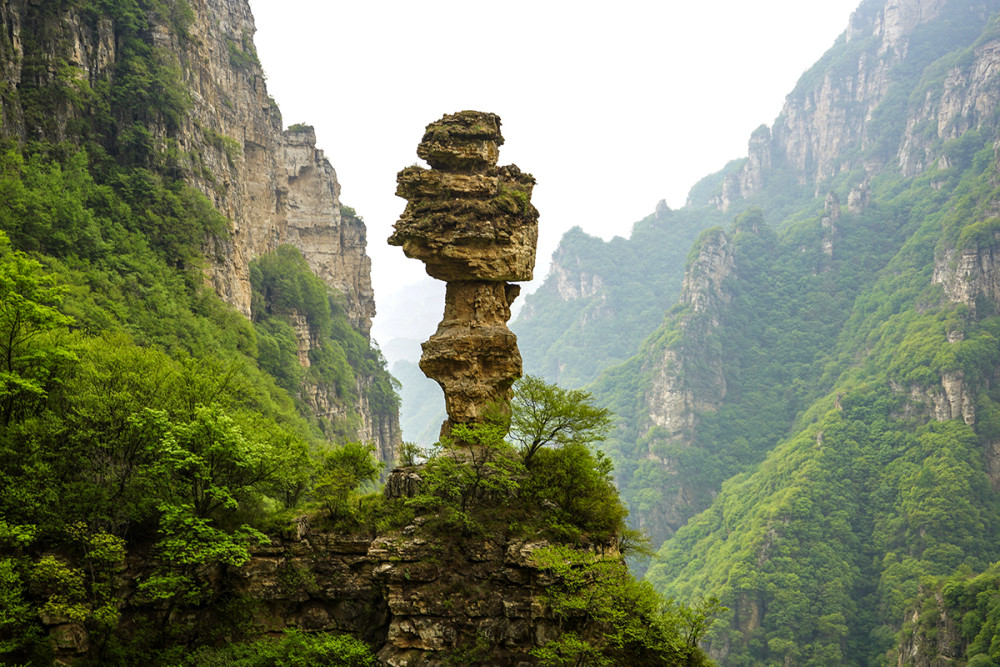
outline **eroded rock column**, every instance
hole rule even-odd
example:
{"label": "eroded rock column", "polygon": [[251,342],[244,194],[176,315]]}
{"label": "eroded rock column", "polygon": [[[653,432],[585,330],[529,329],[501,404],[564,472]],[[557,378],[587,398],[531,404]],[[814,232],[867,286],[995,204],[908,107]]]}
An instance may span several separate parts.
{"label": "eroded rock column", "polygon": [[503,143],[498,116],[490,113],[463,111],[429,124],[416,153],[430,165],[430,169],[414,165],[399,172],[397,194],[409,201],[388,242],[401,247],[407,256],[424,261],[428,275],[447,282],[445,311],[436,333],[424,343],[420,366],[426,376],[437,381],[444,391],[448,418],[442,427],[443,436],[455,424],[481,421],[488,406],[498,403],[502,408],[509,404],[513,382],[521,375],[522,364],[515,337],[507,326],[511,304],[521,288],[508,282],[531,280],[535,259],[538,211],[529,202],[535,179],[512,165],[497,167],[499,147]]}

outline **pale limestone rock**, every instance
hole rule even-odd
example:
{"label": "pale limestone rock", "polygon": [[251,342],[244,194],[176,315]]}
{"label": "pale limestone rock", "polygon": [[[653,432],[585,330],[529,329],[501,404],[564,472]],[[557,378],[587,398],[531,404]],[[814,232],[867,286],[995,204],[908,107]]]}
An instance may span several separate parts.
{"label": "pale limestone rock", "polygon": [[1000,72],[1000,40],[991,40],[977,47],[971,60],[952,68],[940,86],[927,91],[922,103],[911,110],[900,154],[900,164],[905,175],[913,176],[930,167],[939,166],[943,168],[953,166],[939,148],[940,141],[958,138],[966,131],[994,123],[994,111],[1000,104],[1000,92],[995,84]]}
{"label": "pale limestone rock", "polygon": [[413,166],[399,172],[397,194],[409,201],[388,242],[402,247],[406,255],[424,261],[429,276],[446,281],[485,280],[490,281],[524,281],[532,278],[537,240],[537,211],[529,202],[535,179],[513,166],[497,167],[498,146],[504,143],[499,131],[500,121],[494,114],[466,111],[445,117],[429,125],[417,152],[431,164],[432,169]]}
{"label": "pale limestone rock", "polygon": [[[195,16],[184,37],[151,12],[150,42],[177,65],[192,102],[189,110],[174,127],[152,118],[146,124],[157,142],[176,141],[180,158],[176,169],[195,187],[203,192],[231,222],[231,234],[209,241],[206,279],[224,300],[246,315],[250,314],[249,262],[285,243],[300,249],[311,269],[332,289],[343,295],[347,317],[357,330],[367,336],[374,310],[364,223],[341,206],[335,171],[316,145],[312,129],[283,133],[280,113],[267,93],[263,73],[252,52],[254,21],[247,0],[199,0],[191,5]],[[73,70],[73,77],[93,83],[112,72],[118,58],[116,28],[110,19],[86,20],[76,9],[54,18],[51,30],[35,30],[40,34],[51,34],[52,45],[40,45],[62,58]],[[23,60],[22,23],[30,13],[27,0],[12,0],[0,6],[0,28],[9,38],[0,45],[0,54],[7,64],[0,69],[3,82],[15,87],[20,81]],[[393,415],[374,415],[363,400],[353,408],[362,416],[358,439],[375,441],[388,460],[401,437]],[[17,136],[25,132],[18,108],[0,108],[0,132]],[[316,343],[304,322],[295,320],[301,365],[309,366],[308,352]],[[320,413],[334,410],[321,389],[313,388],[313,402]],[[231,54],[233,48],[246,52],[243,64],[234,63]],[[60,116],[68,123],[81,112],[68,107]],[[359,378],[359,388],[372,380]]]}
{"label": "pale limestone rock", "polygon": [[823,235],[821,239],[821,251],[829,258],[833,257],[835,241],[838,235],[839,230],[838,225],[841,215],[841,208],[839,199],[834,192],[829,192],[826,198],[824,206],[825,215],[821,219],[821,227]]}
{"label": "pale limestone rock", "polygon": [[851,189],[848,196],[848,212],[855,215],[861,214],[868,206],[870,202],[870,192],[868,183],[865,182]]}
{"label": "pale limestone rock", "polygon": [[[312,129],[283,133],[280,112],[268,95],[262,71],[251,49],[255,25],[247,0],[200,0],[191,3],[194,18],[182,38],[173,25],[151,12],[148,40],[177,66],[191,101],[190,109],[174,125],[154,117],[145,122],[156,142],[176,141],[178,164],[174,168],[194,187],[202,191],[231,222],[231,233],[208,241],[206,279],[223,299],[246,315],[250,314],[249,262],[285,243],[297,246],[314,272],[332,289],[343,295],[347,317],[357,330],[367,336],[375,310],[363,222],[340,205],[336,173],[316,145]],[[44,80],[61,76],[54,64],[63,61],[71,68],[68,76],[92,84],[112,73],[120,56],[114,23],[106,18],[92,20],[69,7],[42,29],[33,25],[32,32],[51,42],[38,45],[53,54],[51,71],[31,74]],[[0,29],[8,37],[0,42],[0,83],[15,87],[20,83],[24,59],[22,35],[25,21],[45,21],[27,0],[11,0],[0,5]],[[393,418],[365,413],[367,406],[357,405],[362,417],[361,439],[376,438],[381,451],[391,453],[401,436]],[[0,133],[26,139],[20,109],[0,105]],[[303,323],[297,322],[300,363],[308,365],[308,351],[315,344]],[[82,113],[70,105],[54,114],[65,128]],[[233,62],[233,49],[245,52],[242,63]]]}
{"label": "pale limestone rock", "polygon": [[[737,176],[738,187],[734,188],[727,183],[718,205],[726,209],[732,202],[759,192],[772,162],[785,164],[792,169],[801,184],[820,182],[855,167],[863,167],[869,171],[879,168],[881,164],[850,164],[844,161],[845,150],[853,145],[869,146],[880,138],[867,135],[868,122],[894,81],[895,69],[907,53],[910,34],[919,26],[938,17],[946,0],[889,0],[874,17],[862,11],[852,15],[846,34],[847,41],[869,37],[878,41],[875,52],[866,49],[858,51],[856,65],[829,71],[809,86],[804,86],[789,95],[781,112],[771,129],[771,140],[765,144],[763,131],[757,130],[751,138],[747,161]],[[926,166],[926,156],[918,155],[924,146],[914,146],[912,139],[900,149],[900,160],[906,172]],[[910,121],[908,134],[913,135],[922,130],[919,120],[926,118],[926,114]],[[991,92],[983,95],[997,94],[993,85]],[[988,104],[984,96],[982,109]]]}
{"label": "pale limestone rock", "polygon": [[936,17],[947,0],[887,0],[883,10],[876,20],[874,33],[882,39],[879,49],[880,54],[891,50],[899,52],[905,49],[908,35],[919,25]]}
{"label": "pale limestone rock", "polygon": [[894,381],[889,383],[895,393],[907,393],[901,412],[896,417],[931,419],[938,421],[947,421],[961,418],[966,425],[974,426],[976,422],[975,400],[961,370],[942,373],[940,385],[929,387],[913,385],[906,389]]}
{"label": "pale limestone rock", "polygon": [[[661,455],[657,447],[663,444],[686,445],[691,443],[699,415],[716,411],[728,392],[719,352],[710,345],[689,349],[671,344],[665,347],[652,360],[650,387],[644,399],[648,421],[640,431],[650,444],[644,458],[660,463],[670,475],[676,475],[676,461]],[[727,287],[727,280],[736,269],[732,246],[723,232],[717,231],[702,239],[695,259],[689,264],[685,273],[681,302],[689,308],[677,323],[684,339],[707,342],[718,325],[724,309],[733,298]],[[694,500],[685,480],[678,479],[672,496],[644,518],[655,522],[659,530],[668,534],[680,527],[690,514],[689,509]],[[696,390],[691,383],[692,370],[690,365],[697,358],[699,382]]]}
{"label": "pale limestone rock", "polygon": [[[605,286],[601,276],[584,271],[578,266],[572,271],[560,264],[553,263],[549,273],[554,277],[556,291],[560,299],[567,302],[583,298],[590,298],[598,295]],[[580,264],[579,257],[576,264]]]}
{"label": "pale limestone rock", "polygon": [[482,421],[485,409],[493,403],[510,401],[512,383],[521,375],[521,359],[515,335],[508,329],[506,323],[510,316],[510,305],[520,288],[502,282],[457,281],[448,283],[444,316],[435,334],[422,345],[423,353],[419,365],[425,374],[439,383],[445,394],[446,410],[453,424]]}
{"label": "pale limestone rock", "polygon": [[725,287],[724,282],[732,272],[735,266],[732,248],[725,234],[720,232],[704,240],[700,246],[697,257],[686,269],[682,285],[681,303],[689,306],[697,313],[711,313],[713,327],[718,324],[719,305],[731,302],[731,295]]}
{"label": "pale limestone rock", "polygon": [[748,159],[739,176],[740,180],[740,192],[758,192],[763,186],[767,173],[771,168],[771,131],[766,125],[762,125],[753,132],[748,143]]}
{"label": "pale limestone rock", "polygon": [[[967,248],[961,251],[950,249],[940,253],[935,259],[932,281],[936,284],[941,284],[948,299],[967,306],[975,317],[978,299],[984,298],[995,304],[1000,305],[1000,258],[997,250],[991,245],[986,247]],[[994,233],[994,242],[1000,241],[1000,235]]]}

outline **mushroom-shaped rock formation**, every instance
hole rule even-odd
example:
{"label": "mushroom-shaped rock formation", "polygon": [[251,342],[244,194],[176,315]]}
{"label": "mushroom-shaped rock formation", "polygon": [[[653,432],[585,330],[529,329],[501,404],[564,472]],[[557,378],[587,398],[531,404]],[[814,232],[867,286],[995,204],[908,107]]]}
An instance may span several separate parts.
{"label": "mushroom-shaped rock formation", "polygon": [[497,115],[465,110],[429,124],[416,153],[432,167],[409,166],[397,175],[397,194],[409,201],[388,242],[403,248],[405,255],[424,261],[428,275],[447,282],[445,314],[436,332],[423,346],[420,368],[443,388],[449,420],[441,428],[445,435],[453,424],[480,422],[490,404],[509,405],[512,384],[521,374],[521,359],[514,334],[507,327],[511,303],[521,289],[507,282],[531,280],[535,259],[538,211],[529,202],[535,179],[512,165],[497,167],[499,147],[503,142]]}

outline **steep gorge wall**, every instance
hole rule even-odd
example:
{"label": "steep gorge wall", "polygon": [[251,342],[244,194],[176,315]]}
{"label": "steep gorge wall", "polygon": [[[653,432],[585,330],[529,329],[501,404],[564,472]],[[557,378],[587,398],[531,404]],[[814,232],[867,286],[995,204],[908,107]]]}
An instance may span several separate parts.
{"label": "steep gorge wall", "polygon": [[[231,224],[231,234],[208,242],[206,278],[218,295],[248,317],[251,313],[250,262],[286,243],[298,248],[315,274],[343,297],[345,313],[352,326],[367,337],[375,310],[364,221],[339,202],[340,187],[334,168],[317,145],[313,129],[302,125],[283,132],[281,113],[267,92],[264,75],[253,46],[254,20],[247,0],[192,0],[167,4],[173,14],[147,13],[151,28],[142,38],[168,70],[176,72],[184,90],[186,107],[178,119],[159,115],[139,119],[152,135],[158,149],[171,153],[173,164],[167,168],[204,193]],[[14,0],[0,7],[0,133],[20,139],[73,139],[73,122],[93,113],[92,109],[65,102],[51,114],[54,120],[43,127],[26,117],[15,91],[42,91],[54,88],[97,88],[114,79],[127,47],[122,27],[106,16],[93,14],[82,1],[61,10],[23,0]],[[365,404],[354,406],[362,419],[358,438],[374,440],[387,458],[401,438],[396,416],[375,414]],[[314,410],[331,413],[344,408],[317,398]],[[303,334],[299,347],[307,354],[311,341]],[[112,106],[111,113],[126,113]]]}
{"label": "steep gorge wall", "polygon": [[[380,664],[393,667],[451,664],[484,664],[517,667],[539,664],[532,652],[564,631],[545,599],[546,590],[561,584],[559,577],[538,564],[536,552],[552,545],[543,540],[446,538],[425,530],[426,516],[403,530],[375,537],[313,529],[304,519],[266,545],[255,547],[250,560],[238,568],[219,568],[210,574],[214,599],[231,603],[207,605],[178,612],[163,611],[142,602],[134,584],[146,575],[146,564],[136,561],[123,579],[123,625],[136,629],[165,612],[176,638],[203,636],[207,627],[223,633],[279,633],[288,630],[350,634],[376,649]],[[95,647],[84,625],[53,616],[47,626],[62,664],[75,664]],[[612,546],[587,552],[599,559],[619,560],[618,550]]]}
{"label": "steep gorge wall", "polygon": [[[723,208],[761,192],[778,169],[789,172],[800,184],[817,184],[858,168],[870,175],[896,163],[908,177],[949,158],[941,145],[970,129],[997,126],[992,111],[998,102],[995,81],[1000,60],[1000,42],[990,38],[989,16],[1000,8],[994,0],[889,0],[885,2],[864,2],[852,15],[847,30],[829,52],[803,76],[771,128],[761,127],[750,137],[746,163],[728,176],[716,203]],[[985,29],[984,37],[961,58],[954,58],[953,48],[964,47]],[[902,107],[909,109],[905,125],[888,121]],[[918,98],[909,97],[917,83],[925,85]],[[946,73],[942,78],[934,68],[924,69],[933,64]]]}

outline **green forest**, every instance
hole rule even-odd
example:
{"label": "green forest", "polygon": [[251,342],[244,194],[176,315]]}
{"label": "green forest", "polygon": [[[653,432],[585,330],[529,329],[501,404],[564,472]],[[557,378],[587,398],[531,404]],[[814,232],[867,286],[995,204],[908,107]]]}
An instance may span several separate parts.
{"label": "green forest", "polygon": [[[1000,1],[945,0],[887,31],[895,16],[886,0],[864,0],[836,44],[802,76],[773,125],[754,131],[749,154],[698,182],[681,210],[660,206],[623,236],[604,242],[575,227],[562,238],[550,275],[513,324],[526,365],[509,412],[502,406],[477,426],[458,425],[430,450],[405,443],[394,460],[358,437],[368,418],[398,419],[398,386],[364,329],[351,323],[349,299],[311,271],[307,253],[288,242],[247,254],[248,307],[241,313],[212,286],[211,271],[232,257],[237,224],[212,203],[225,198],[251,147],[192,117],[200,16],[186,0],[61,0],[0,8],[0,320],[0,664],[377,665],[393,640],[415,652],[421,629],[388,629],[398,609],[453,623],[437,633],[446,664],[816,666],[910,665],[1000,666],[1000,172],[996,53],[1000,53]],[[214,46],[231,75],[263,85],[252,34],[235,29]],[[77,41],[103,34],[115,45],[112,65],[85,71],[73,54]],[[355,596],[321,611],[321,601],[345,591]],[[270,582],[265,594],[241,587],[254,578]],[[277,119],[277,104],[268,98],[262,114]],[[405,384],[420,371],[400,365]],[[346,205],[338,214],[361,223]]]}
{"label": "green forest", "polygon": [[[514,543],[531,546],[524,566],[547,585],[516,580],[550,629],[513,645],[478,630],[471,614],[445,648],[448,664],[485,664],[517,655],[541,665],[710,664],[697,645],[722,607],[711,596],[690,605],[667,600],[629,573],[622,555],[646,548],[639,534],[627,527],[609,459],[596,448],[611,422],[585,391],[568,392],[530,376],[521,383],[515,409],[475,428],[460,426],[431,452],[404,445],[397,460],[379,460],[375,443],[357,442],[365,411],[393,420],[400,403],[381,354],[349,320],[347,300],[314,273],[302,251],[287,243],[254,255],[248,265],[249,317],[219,296],[207,277],[233,245],[234,225],[193,182],[224,195],[247,147],[210,127],[196,125],[196,142],[185,134],[194,102],[187,85],[197,14],[185,0],[66,0],[19,6],[22,41],[15,47],[5,22],[0,41],[3,81],[0,99],[0,665],[376,665],[388,632],[386,581],[337,606],[336,632],[296,618],[277,627],[269,608],[293,615],[266,595],[247,594],[239,583],[274,574],[276,595],[303,605],[341,585],[354,552],[324,554],[301,566],[312,539],[350,544],[435,545],[435,551],[412,569],[445,568],[459,575],[454,589],[429,588],[440,604],[494,594],[466,573],[472,554]],[[108,25],[113,33],[116,60],[106,74],[82,73],[68,58],[77,34],[98,34]],[[260,65],[249,33],[227,36],[224,52],[235,74],[250,76]],[[421,479],[418,491],[395,496],[382,492],[389,469],[398,463]],[[382,564],[411,578],[411,567],[394,554]],[[273,574],[258,569],[277,552],[285,559]],[[162,29],[179,51],[153,38]],[[353,210],[343,206],[341,215],[360,223]]]}
{"label": "green forest", "polygon": [[[357,429],[358,391],[378,410],[394,413],[398,400],[380,354],[347,322],[341,296],[318,280],[295,248],[283,247],[254,261],[251,270],[253,318],[247,319],[207,287],[203,271],[231,225],[187,179],[200,162],[197,155],[183,153],[173,135],[191,104],[177,56],[151,43],[151,22],[168,26],[181,41],[195,17],[186,1],[77,0],[33,5],[26,11],[20,86],[2,88],[0,139],[0,620],[0,660],[6,664],[49,664],[54,647],[42,631],[46,618],[83,624],[93,638],[95,664],[152,664],[157,654],[142,653],[169,645],[169,629],[151,621],[126,643],[116,631],[123,621],[120,579],[128,561],[146,560],[134,592],[137,607],[166,622],[172,610],[218,602],[206,578],[206,567],[241,565],[289,513],[331,493],[321,480],[348,465],[335,455]],[[79,76],[64,58],[68,36],[60,21],[74,11],[88,30],[104,19],[113,22],[119,52],[113,75],[92,82]],[[283,653],[308,661],[342,657],[340,664],[371,664],[370,648],[349,637],[325,639],[293,634],[273,648],[272,662],[212,662],[206,654],[190,664],[280,664]],[[303,383],[331,387],[348,415],[337,422],[315,417],[301,399]],[[303,315],[315,341],[308,370],[300,366],[290,316]],[[208,144],[238,157],[239,145],[208,131]],[[5,68],[17,60],[5,31],[0,49]],[[253,44],[231,44],[234,60]]]}
{"label": "green forest", "polygon": [[[882,19],[883,2],[863,2],[852,21],[861,36],[841,40],[800,80],[785,109],[810,108],[820,91],[855,85],[877,62],[890,73],[885,92],[867,112],[859,97],[835,100],[840,128],[854,126],[853,142],[830,156],[833,175],[820,176],[820,157],[797,165],[780,152],[788,118],[780,116],[766,137],[771,155],[760,189],[735,198],[721,215],[719,195],[737,188],[748,161],[736,161],[695,187],[682,213],[699,233],[684,261],[662,272],[675,290],[663,321],[648,325],[642,340],[608,337],[590,350],[626,342],[636,348],[626,361],[598,368],[580,383],[617,416],[604,446],[635,526],[649,532],[658,553],[634,568],[662,594],[683,601],[715,596],[726,609],[708,632],[706,651],[723,665],[1000,665],[1000,640],[995,640],[996,561],[1000,561],[996,370],[1000,361],[998,293],[992,286],[998,240],[997,204],[1000,200],[996,109],[960,112],[945,125],[936,114],[958,86],[965,95],[998,35],[997,3],[954,1],[909,32],[907,51],[894,60],[877,33],[865,38],[864,27]],[[603,267],[636,239],[580,244],[571,233],[554,261],[581,274],[609,275]],[[572,329],[595,324],[582,310],[607,297],[638,323],[642,310],[611,296],[630,287],[610,284],[589,299],[560,302]],[[526,335],[525,362],[554,379],[565,351],[541,346]],[[550,285],[528,299],[533,306],[559,297]],[[548,321],[531,310],[521,331]],[[925,157],[922,168],[912,168],[912,145]]]}

